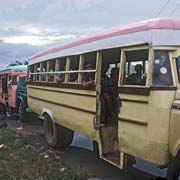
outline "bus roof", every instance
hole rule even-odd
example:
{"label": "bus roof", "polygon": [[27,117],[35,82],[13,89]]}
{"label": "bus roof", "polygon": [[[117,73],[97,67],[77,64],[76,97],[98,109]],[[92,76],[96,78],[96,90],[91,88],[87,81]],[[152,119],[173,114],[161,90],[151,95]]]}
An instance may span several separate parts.
{"label": "bus roof", "polygon": [[13,70],[16,71],[20,71],[27,70],[27,65],[16,65],[18,66],[13,66],[7,67],[0,69],[0,72],[9,71]]}
{"label": "bus roof", "polygon": [[132,24],[116,27],[90,36],[77,41],[76,41],[42,51],[32,56],[29,60],[29,64],[33,64],[41,61],[65,56],[81,54],[88,52],[96,51],[96,50],[113,48],[139,44],[147,44],[151,43],[153,45],[180,45],[180,18],[159,18],[157,19],[152,19]]}

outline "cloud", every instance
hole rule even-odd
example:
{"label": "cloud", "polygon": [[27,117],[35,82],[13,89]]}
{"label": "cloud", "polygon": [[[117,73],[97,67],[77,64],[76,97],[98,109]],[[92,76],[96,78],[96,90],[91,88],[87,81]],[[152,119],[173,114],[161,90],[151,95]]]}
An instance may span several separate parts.
{"label": "cloud", "polygon": [[43,47],[32,46],[24,44],[11,44],[5,43],[1,41],[0,42],[0,65],[3,66],[9,64],[11,62],[15,62],[17,60],[21,62],[25,62],[29,57],[38,52],[44,49],[45,47],[41,46]]}
{"label": "cloud", "polygon": [[[156,0],[148,1],[141,0],[137,1],[128,0],[124,1],[114,0],[109,1],[105,0],[81,0],[83,1],[75,0],[53,0],[49,1],[39,0],[0,0],[1,5],[0,8],[0,20],[1,24],[0,29],[0,65],[7,62],[13,62],[16,60],[23,60],[41,50],[52,45],[61,44],[81,38],[90,34],[92,34],[109,27],[122,25],[150,18],[154,18],[157,13],[164,3],[164,0],[154,1]],[[162,14],[164,16],[168,15],[179,3],[172,0]],[[178,14],[178,10],[174,15],[174,16]]]}
{"label": "cloud", "polygon": [[87,35],[87,34],[91,34],[98,31],[100,29],[98,28],[82,28],[80,29],[76,27],[73,27],[70,29],[66,27],[64,28],[49,27],[41,26],[37,26],[30,24],[32,25],[25,25],[14,27],[9,27],[3,28],[5,27],[0,27],[0,40],[6,43],[19,44],[24,44],[35,45],[39,46],[46,45],[54,43],[59,42],[59,44],[62,44],[66,42],[72,41],[76,39],[81,38]]}

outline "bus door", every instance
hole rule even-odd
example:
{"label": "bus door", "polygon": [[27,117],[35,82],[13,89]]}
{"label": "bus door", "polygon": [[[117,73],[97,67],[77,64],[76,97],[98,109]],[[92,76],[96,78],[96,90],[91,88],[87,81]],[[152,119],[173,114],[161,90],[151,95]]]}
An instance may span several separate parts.
{"label": "bus door", "polygon": [[7,99],[8,88],[7,85],[7,77],[8,79],[7,75],[3,75],[2,78],[2,93],[1,97],[4,102],[5,100],[6,99]]}
{"label": "bus door", "polygon": [[8,80],[9,80],[8,83],[8,103],[9,107],[14,108],[16,107],[16,98],[17,84],[17,75],[9,75]]}
{"label": "bus door", "polygon": [[102,59],[101,80],[101,85],[100,100],[101,104],[100,123],[101,125],[99,130],[102,147],[102,158],[103,158],[109,161],[113,161],[114,163],[119,164],[119,154],[120,156],[118,149],[118,115],[120,108],[121,107],[117,104],[120,104],[118,92],[119,69],[120,53],[120,49],[118,48],[114,48],[116,49],[104,50],[102,53]]}

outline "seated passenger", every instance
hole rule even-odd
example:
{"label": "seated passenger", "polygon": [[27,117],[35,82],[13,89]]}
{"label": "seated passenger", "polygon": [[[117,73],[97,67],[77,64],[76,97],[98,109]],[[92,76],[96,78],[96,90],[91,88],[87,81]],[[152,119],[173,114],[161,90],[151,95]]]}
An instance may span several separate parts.
{"label": "seated passenger", "polygon": [[135,69],[135,73],[133,73],[127,77],[126,82],[126,84],[133,85],[145,85],[146,81],[146,79],[147,78],[143,77],[142,71],[143,73],[143,68],[141,64],[137,64],[134,68]]}
{"label": "seated passenger", "polygon": [[[94,78],[94,73],[92,72],[84,72],[82,76],[82,82],[83,80],[82,84],[83,82],[83,87],[87,87],[93,85],[95,83]],[[88,63],[87,65],[86,63],[85,69],[88,70],[92,70],[92,64]]]}
{"label": "seated passenger", "polygon": [[33,81],[33,75],[31,73],[33,72],[29,71],[28,76],[28,80],[29,82]]}

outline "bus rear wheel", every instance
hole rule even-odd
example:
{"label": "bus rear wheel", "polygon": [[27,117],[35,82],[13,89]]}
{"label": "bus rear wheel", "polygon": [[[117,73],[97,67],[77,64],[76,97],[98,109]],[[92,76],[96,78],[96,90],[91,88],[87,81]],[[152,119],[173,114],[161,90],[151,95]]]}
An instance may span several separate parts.
{"label": "bus rear wheel", "polygon": [[74,131],[73,131],[55,123],[53,121],[50,117],[51,116],[45,115],[44,118],[44,133],[47,144],[52,147],[66,147],[70,145],[73,139],[74,133]]}
{"label": "bus rear wheel", "polygon": [[180,176],[180,151],[179,151],[176,157],[173,157],[170,162],[168,166],[167,173],[167,180],[178,180],[178,179]]}

